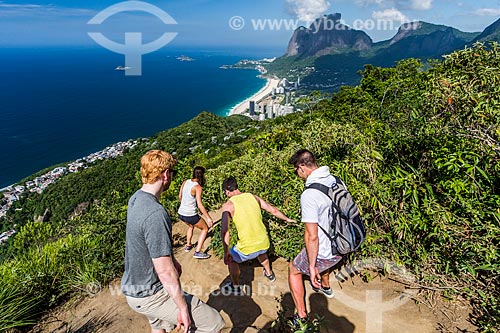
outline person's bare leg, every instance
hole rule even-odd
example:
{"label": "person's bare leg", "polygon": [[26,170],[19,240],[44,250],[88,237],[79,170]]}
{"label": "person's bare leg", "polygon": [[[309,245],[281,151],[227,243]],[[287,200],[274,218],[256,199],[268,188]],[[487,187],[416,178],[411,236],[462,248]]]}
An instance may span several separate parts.
{"label": "person's bare leg", "polygon": [[233,261],[231,261],[228,266],[229,271],[231,280],[234,286],[235,285],[239,285],[240,270],[239,265],[239,264]]}
{"label": "person's bare leg", "polygon": [[302,318],[307,317],[307,314],[305,302],[305,290],[302,273],[295,268],[292,261],[289,265],[289,287],[297,310],[297,314]]}
{"label": "person's bare leg", "polygon": [[258,256],[258,259],[260,263],[264,268],[266,273],[266,275],[270,275],[272,273],[270,265],[270,261],[268,257],[267,253],[265,253]]}
{"label": "person's bare leg", "polygon": [[330,274],[330,270],[329,269],[320,274],[321,276],[321,284],[323,288],[329,289],[330,287],[330,283],[329,278]]}
{"label": "person's bare leg", "polygon": [[200,218],[200,221],[194,226],[196,227],[201,230],[201,231],[196,248],[197,253],[198,252],[201,252],[203,247],[203,244],[207,236],[208,232],[208,227],[206,223],[203,219]]}
{"label": "person's bare leg", "polygon": [[186,223],[188,227],[186,239],[186,245],[188,246],[192,245],[191,243],[193,234],[193,230],[194,228],[192,224]]}
{"label": "person's bare leg", "polygon": [[164,333],[167,332],[163,329],[155,329],[151,328],[151,333]]}

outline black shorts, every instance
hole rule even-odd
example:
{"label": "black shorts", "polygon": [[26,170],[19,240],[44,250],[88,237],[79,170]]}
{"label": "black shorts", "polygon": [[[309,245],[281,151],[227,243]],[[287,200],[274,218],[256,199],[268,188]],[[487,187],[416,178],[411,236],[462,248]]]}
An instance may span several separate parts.
{"label": "black shorts", "polygon": [[197,215],[191,216],[184,216],[179,214],[178,216],[180,220],[191,225],[196,225],[199,221],[200,223],[201,218]]}

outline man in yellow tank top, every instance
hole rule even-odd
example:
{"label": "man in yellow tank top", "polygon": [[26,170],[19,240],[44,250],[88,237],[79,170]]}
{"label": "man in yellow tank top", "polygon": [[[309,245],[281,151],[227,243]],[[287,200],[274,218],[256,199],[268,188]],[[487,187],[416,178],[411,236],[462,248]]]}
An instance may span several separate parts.
{"label": "man in yellow tank top", "polygon": [[[270,244],[267,231],[262,221],[261,208],[274,216],[288,222],[296,222],[283,214],[278,209],[259,197],[250,193],[242,193],[238,188],[236,178],[230,177],[223,181],[222,187],[229,199],[222,207],[222,235],[224,251],[224,261],[229,270],[231,281],[222,288],[225,295],[242,295],[243,291],[239,285],[240,272],[238,264],[258,257],[260,264],[264,267],[263,274],[271,282],[275,282],[275,276],[271,269],[267,253]],[[237,230],[238,236],[238,243],[229,249],[230,234],[229,236],[229,224],[231,218]]]}

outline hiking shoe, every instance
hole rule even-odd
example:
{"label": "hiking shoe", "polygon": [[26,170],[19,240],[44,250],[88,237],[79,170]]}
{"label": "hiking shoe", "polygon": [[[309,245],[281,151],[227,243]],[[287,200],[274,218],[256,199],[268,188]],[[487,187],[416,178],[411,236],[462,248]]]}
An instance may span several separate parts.
{"label": "hiking shoe", "polygon": [[190,252],[194,247],[194,245],[186,245],[185,250],[185,252]]}
{"label": "hiking shoe", "polygon": [[232,282],[227,282],[221,289],[221,291],[222,295],[227,296],[231,296],[229,295],[236,296],[242,296],[245,294],[244,293],[241,286],[237,285],[238,286],[234,286]]}
{"label": "hiking shoe", "polygon": [[295,332],[295,330],[299,330],[308,322],[308,318],[307,316],[304,318],[300,317],[296,312],[293,316],[294,317],[289,318],[289,325]]}
{"label": "hiking shoe", "polygon": [[194,258],[201,259],[207,259],[211,256],[209,254],[202,252],[195,251],[193,255]]}
{"label": "hiking shoe", "polygon": [[263,274],[270,282],[274,282],[276,279],[274,274],[275,273],[271,271],[271,274],[267,275],[265,269],[263,270]]}
{"label": "hiking shoe", "polygon": [[320,287],[322,288],[318,288],[314,287],[311,283],[312,290],[316,292],[320,292],[324,294],[327,298],[333,298],[334,296],[333,291],[330,287],[326,288],[322,286]]}

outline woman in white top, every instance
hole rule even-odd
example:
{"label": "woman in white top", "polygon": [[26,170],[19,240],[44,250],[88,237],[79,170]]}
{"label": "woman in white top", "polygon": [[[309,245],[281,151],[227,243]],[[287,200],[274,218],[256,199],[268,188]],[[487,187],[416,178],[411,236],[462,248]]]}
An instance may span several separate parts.
{"label": "woman in white top", "polygon": [[[198,166],[193,169],[193,178],[184,181],[179,192],[179,199],[181,203],[178,211],[179,219],[188,225],[187,236],[187,244],[184,251],[189,252],[194,247],[191,243],[194,227],[196,227],[201,230],[200,234],[193,257],[199,259],[205,259],[210,258],[208,254],[202,252],[202,247],[208,233],[208,229],[213,225],[213,221],[203,205],[202,200],[202,188],[205,184],[205,168]],[[197,207],[205,219],[204,221],[197,213]]]}

